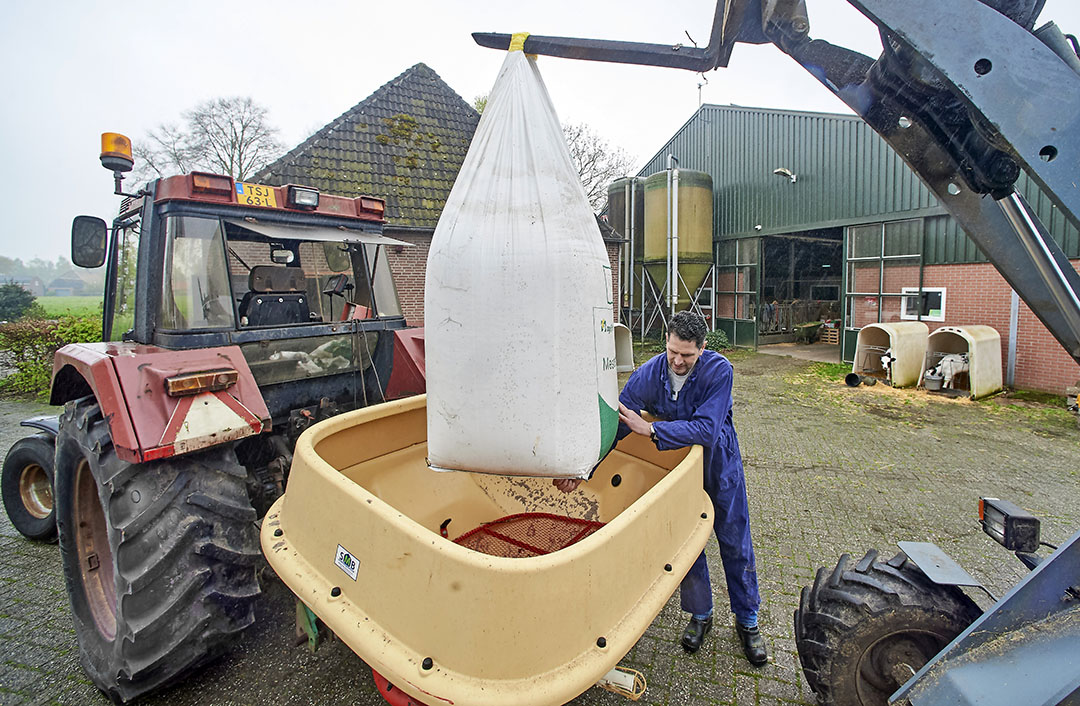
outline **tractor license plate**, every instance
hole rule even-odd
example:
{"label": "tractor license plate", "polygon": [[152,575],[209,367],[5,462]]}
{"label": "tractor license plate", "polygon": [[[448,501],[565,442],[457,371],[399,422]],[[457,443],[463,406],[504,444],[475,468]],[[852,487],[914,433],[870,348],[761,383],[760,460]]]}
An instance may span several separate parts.
{"label": "tractor license plate", "polygon": [[275,208],[277,207],[275,191],[272,187],[263,185],[248,183],[236,182],[237,200],[240,205],[254,206]]}

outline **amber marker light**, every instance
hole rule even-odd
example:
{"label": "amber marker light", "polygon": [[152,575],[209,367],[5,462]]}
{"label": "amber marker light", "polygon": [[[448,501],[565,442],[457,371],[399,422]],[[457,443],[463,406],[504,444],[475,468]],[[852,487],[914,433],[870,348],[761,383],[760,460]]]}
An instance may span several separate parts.
{"label": "amber marker light", "polygon": [[100,159],[103,166],[108,169],[115,172],[129,172],[133,167],[132,145],[130,139],[119,133],[106,132],[101,134],[101,150]]}
{"label": "amber marker light", "polygon": [[227,176],[199,173],[192,173],[192,192],[220,195],[225,196],[232,195],[234,190],[232,179]]}
{"label": "amber marker light", "polygon": [[380,216],[383,216],[385,209],[385,202],[381,199],[364,196],[358,198],[361,212],[369,213]]}
{"label": "amber marker light", "polygon": [[216,370],[202,371],[182,374],[170,377],[165,380],[166,391],[169,396],[176,397],[223,390],[229,388],[238,381],[238,372],[233,369],[218,369]]}

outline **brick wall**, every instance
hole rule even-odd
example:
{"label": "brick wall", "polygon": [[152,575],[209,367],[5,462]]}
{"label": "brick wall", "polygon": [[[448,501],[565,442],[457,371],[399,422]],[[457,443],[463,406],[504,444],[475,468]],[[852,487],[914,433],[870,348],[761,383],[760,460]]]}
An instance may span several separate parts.
{"label": "brick wall", "polygon": [[[987,263],[925,266],[923,273],[923,288],[945,287],[945,322],[926,321],[931,332],[943,326],[985,325],[993,327],[1001,336],[1003,381],[1008,358],[1011,289],[994,267]],[[1080,378],[1080,368],[1021,300],[1018,319],[1016,371],[1014,384],[1016,388],[1063,394],[1064,388],[1075,384]],[[884,290],[897,293],[904,287],[919,286],[918,266],[893,265],[886,268]],[[854,298],[847,325],[858,328],[877,321],[878,307],[877,297],[867,295]],[[878,284],[877,262],[855,267],[855,288],[859,291],[876,291]],[[900,321],[900,298],[884,297],[882,303],[881,322]],[[1072,264],[1080,271],[1080,259]]]}
{"label": "brick wall", "polygon": [[409,325],[422,327],[424,323],[424,290],[426,263],[431,242],[431,234],[404,234],[387,230],[387,236],[413,244],[415,247],[393,246],[387,248],[389,265],[393,276],[403,314]]}
{"label": "brick wall", "polygon": [[[411,243],[416,247],[388,247],[388,261],[393,274],[403,314],[410,326],[424,326],[424,289],[426,266],[431,240],[431,234],[405,234],[387,230],[387,236]],[[620,243],[604,243],[611,264],[612,276],[611,286],[615,321],[619,316],[619,261]]]}
{"label": "brick wall", "polygon": [[[984,324],[992,327],[1001,334],[1002,366],[1007,366],[1009,338],[1010,287],[991,264],[971,264],[926,266],[924,273],[924,287],[946,287],[945,322],[927,322],[931,332],[942,326],[959,326],[971,324]],[[1080,367],[1042,324],[1021,299],[1018,319],[1015,388],[1063,394],[1066,387],[1074,385],[1080,378]],[[1080,272],[1080,260],[1073,260],[1072,265]]]}

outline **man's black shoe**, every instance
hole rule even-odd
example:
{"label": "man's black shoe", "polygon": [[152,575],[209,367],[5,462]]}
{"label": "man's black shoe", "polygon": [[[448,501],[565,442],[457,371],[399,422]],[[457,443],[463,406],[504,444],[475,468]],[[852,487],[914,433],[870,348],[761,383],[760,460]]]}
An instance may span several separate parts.
{"label": "man's black shoe", "polygon": [[712,617],[702,620],[692,617],[684,631],[681,642],[683,649],[687,652],[692,654],[696,652],[700,649],[703,639],[710,632],[713,622]]}
{"label": "man's black shoe", "polygon": [[736,624],[736,631],[739,637],[745,656],[752,665],[757,666],[761,666],[767,663],[767,651],[765,642],[757,626],[751,627],[746,627]]}

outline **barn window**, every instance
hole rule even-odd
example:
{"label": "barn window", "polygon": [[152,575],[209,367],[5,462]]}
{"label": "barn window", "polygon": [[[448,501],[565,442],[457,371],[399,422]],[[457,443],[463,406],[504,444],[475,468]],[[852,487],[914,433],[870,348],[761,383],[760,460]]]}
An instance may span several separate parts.
{"label": "barn window", "polygon": [[905,287],[902,291],[903,296],[901,302],[901,320],[919,320],[941,322],[945,321],[946,288],[924,288],[920,291],[918,287]]}

